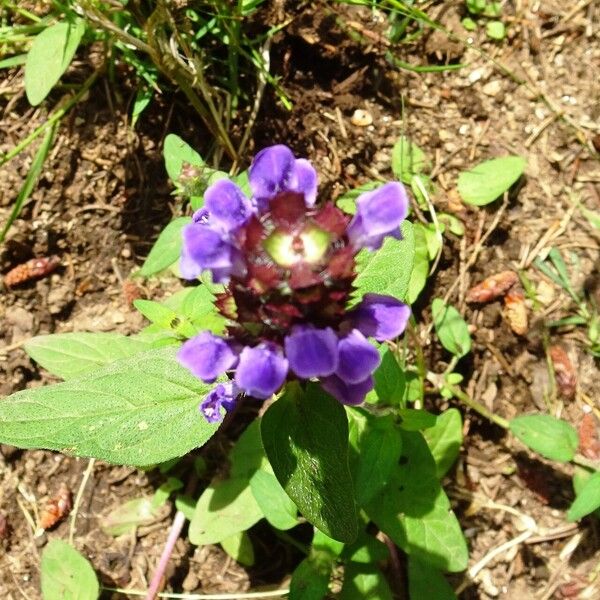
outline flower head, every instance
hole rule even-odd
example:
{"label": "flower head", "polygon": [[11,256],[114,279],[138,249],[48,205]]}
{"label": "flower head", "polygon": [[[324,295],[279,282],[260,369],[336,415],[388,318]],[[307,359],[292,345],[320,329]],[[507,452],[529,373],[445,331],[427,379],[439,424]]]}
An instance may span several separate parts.
{"label": "flower head", "polygon": [[226,337],[203,332],[185,343],[178,354],[180,362],[196,376],[211,383],[224,374],[230,378],[229,384],[218,383],[199,407],[208,421],[221,419],[221,408],[230,409],[238,392],[263,400],[278,391],[287,379],[320,379],[324,389],[344,404],[360,404],[373,386],[373,373],[380,363],[379,352],[368,338],[384,341],[401,335],[411,310],[393,297],[368,294],[351,310],[347,309],[355,275],[355,256],[362,249],[377,250],[387,236],[401,238],[400,225],[408,210],[408,201],[403,186],[395,181],[358,197],[355,217],[348,215],[331,203],[317,204],[317,173],[307,159],[297,159],[287,146],[275,145],[256,154],[249,171],[250,198],[233,182],[223,179],[212,184],[204,193],[205,206],[195,213],[192,223],[184,227],[181,272],[185,278],[194,279],[204,271],[210,271],[214,281],[227,284],[226,291],[217,297],[216,307],[229,321]]}

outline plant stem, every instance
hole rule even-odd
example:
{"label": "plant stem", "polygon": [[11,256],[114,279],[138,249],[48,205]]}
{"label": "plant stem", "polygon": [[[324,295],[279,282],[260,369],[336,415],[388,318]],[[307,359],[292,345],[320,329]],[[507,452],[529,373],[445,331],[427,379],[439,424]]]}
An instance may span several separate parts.
{"label": "plant stem", "polygon": [[445,387],[451,391],[453,395],[470,408],[489,420],[493,422],[504,429],[509,429],[509,421],[495,414],[480,403],[476,401],[458,387],[446,383]]}
{"label": "plant stem", "polygon": [[[182,531],[186,518],[183,512],[178,510],[175,516],[172,524],[158,564],[154,573],[144,600],[155,600],[158,596],[159,589],[165,574],[166,569],[172,554],[175,545]],[[197,483],[197,478],[194,473],[191,477],[186,487],[185,494],[190,496],[193,492]]]}

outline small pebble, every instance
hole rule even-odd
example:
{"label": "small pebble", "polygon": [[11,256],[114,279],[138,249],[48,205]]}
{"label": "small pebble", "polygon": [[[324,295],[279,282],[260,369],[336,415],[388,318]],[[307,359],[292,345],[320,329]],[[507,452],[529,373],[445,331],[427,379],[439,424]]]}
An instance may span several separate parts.
{"label": "small pebble", "polygon": [[373,118],[370,112],[362,109],[356,109],[353,114],[350,120],[353,125],[360,127],[367,127],[373,123]]}
{"label": "small pebble", "polygon": [[502,89],[502,84],[500,80],[494,80],[489,82],[482,87],[482,92],[488,96],[493,97],[497,95]]}

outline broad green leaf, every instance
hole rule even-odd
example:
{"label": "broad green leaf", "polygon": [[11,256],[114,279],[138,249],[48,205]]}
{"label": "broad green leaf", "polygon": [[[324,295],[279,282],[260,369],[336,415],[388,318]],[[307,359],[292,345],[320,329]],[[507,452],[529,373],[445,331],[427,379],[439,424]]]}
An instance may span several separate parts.
{"label": "broad green leaf", "polygon": [[186,453],[204,444],[217,430],[217,425],[207,423],[198,413],[198,402],[212,387],[198,380],[177,362],[174,347],[148,351],[114,362],[68,382],[44,387],[24,390],[0,401],[0,442],[23,448],[45,448],[79,456],[93,457],[116,463],[142,466],[163,462]]}
{"label": "broad green leaf", "polygon": [[202,545],[218,543],[234,535],[249,529],[262,518],[263,514],[254,497],[246,478],[234,478],[226,480],[214,482],[205,490],[198,501],[194,514],[189,527],[189,540],[196,545]]}
{"label": "broad green leaf", "polygon": [[392,471],[399,460],[402,446],[402,439],[391,415],[376,417],[358,409],[346,408],[349,419],[349,440],[351,449],[350,464],[358,505],[362,506],[367,503],[383,489],[388,482]]}
{"label": "broad green leaf", "polygon": [[147,319],[154,324],[162,328],[167,329],[172,328],[174,322],[177,318],[177,312],[158,302],[144,299],[136,299],[133,303],[134,307]]}
{"label": "broad green leaf", "polygon": [[429,274],[429,262],[427,242],[423,225],[419,223],[413,225],[414,237],[415,242],[413,267],[410,276],[406,298],[406,302],[412,305],[416,300],[425,286],[427,278]]}
{"label": "broad green leaf", "polygon": [[246,478],[248,481],[258,469],[267,465],[268,463],[262,443],[260,428],[260,419],[258,418],[251,422],[239,438],[229,453],[230,473],[232,477]]}
{"label": "broad green leaf", "polygon": [[52,539],[43,551],[40,568],[41,574],[41,587],[43,600],[96,600],[99,595],[99,584],[95,573],[91,565],[77,550],[63,540]]}
{"label": "broad green leaf", "polygon": [[421,173],[429,169],[429,162],[423,150],[413,143],[406,136],[401,136],[392,149],[392,170],[395,176],[406,184],[410,184],[412,179],[413,175]]}
{"label": "broad green leaf", "polygon": [[595,471],[587,480],[578,492],[576,498],[570,507],[566,517],[568,521],[573,522],[582,518],[600,508],[600,471]]}
{"label": "broad green leaf", "polygon": [[442,574],[436,569],[409,555],[408,566],[408,578],[409,596],[411,600],[456,600],[456,596],[452,588]]}
{"label": "broad green leaf", "polygon": [[406,553],[443,571],[461,571],[466,568],[468,559],[468,550],[457,519],[451,509],[450,503],[437,478],[435,462],[421,433],[402,431],[403,448],[402,453],[404,458],[392,474],[392,482],[365,509],[371,519],[384,532]]}
{"label": "broad green leaf", "polygon": [[345,212],[352,215],[356,213],[356,201],[361,194],[375,189],[383,185],[382,182],[376,181],[371,181],[345,193],[337,198],[335,202],[336,206]]}
{"label": "broad green leaf", "polygon": [[527,161],[521,156],[508,156],[485,161],[469,171],[463,172],[459,175],[457,187],[460,195],[465,203],[477,206],[487,205],[501,196],[520,178],[524,171]]}
{"label": "broad green leaf", "polygon": [[174,264],[180,257],[182,245],[182,230],[184,226],[191,222],[191,217],[178,217],[172,221],[163,229],[141,268],[136,274],[140,276],[147,277],[164,270]]}
{"label": "broad green leaf", "polygon": [[314,556],[309,556],[298,565],[292,575],[290,585],[289,600],[321,600],[325,598],[328,592],[329,581],[331,576],[332,564],[331,560],[315,560]]}
{"label": "broad green leaf", "polygon": [[122,335],[117,333],[88,332],[67,333],[36,336],[25,343],[24,347],[29,356],[51,373],[66,380],[76,377],[117,360],[137,354],[151,348],[149,343],[139,339]]}
{"label": "broad green leaf", "polygon": [[404,221],[401,227],[403,239],[399,240],[388,237],[380,249],[373,252],[366,249],[361,250],[357,256],[356,261],[358,274],[354,283],[356,289],[353,295],[353,303],[358,302],[365,293],[373,293],[389,295],[403,301],[405,300],[413,267],[414,257],[414,236],[412,223]]}
{"label": "broad green leaf", "polygon": [[143,498],[131,499],[113,510],[105,517],[100,520],[100,528],[107,534],[115,537],[130,533],[138,527],[155,523],[160,513],[159,507],[154,506],[151,498]]}
{"label": "broad green leaf", "polygon": [[264,447],[276,477],[305,518],[330,537],[343,542],[350,542],[356,537],[358,524],[353,485],[348,464],[348,423],[343,406],[327,394],[317,384],[309,383],[304,390],[297,384],[289,385],[282,397],[269,407],[262,419],[261,432]]}
{"label": "broad green leaf", "polygon": [[509,429],[518,439],[532,450],[551,460],[562,462],[567,462],[573,459],[579,443],[577,432],[570,424],[565,421],[546,414],[535,414],[513,418],[509,424]]}
{"label": "broad green leaf", "polygon": [[31,105],[36,106],[42,102],[69,66],[85,31],[85,22],[80,19],[75,19],[69,22],[64,21],[43,29],[35,38],[27,56],[25,67],[25,75],[24,79],[26,95]]}
{"label": "broad green leaf", "polygon": [[385,345],[381,363],[374,374],[375,392],[379,401],[390,405],[401,406],[404,401],[406,383],[406,379],[405,375],[392,351]]}
{"label": "broad green leaf", "polygon": [[466,323],[460,314],[454,307],[444,304],[443,300],[437,298],[432,301],[432,316],[436,332],[443,347],[450,352],[460,358],[466,355],[471,350],[471,337]]}
{"label": "broad green leaf", "polygon": [[246,566],[252,566],[255,561],[254,549],[249,535],[244,531],[235,534],[221,541],[220,543],[225,552],[240,564]]}
{"label": "broad green leaf", "polygon": [[423,433],[436,464],[436,471],[438,479],[442,478],[454,463],[459,453],[462,442],[462,420],[460,412],[454,408],[450,408],[437,417],[437,421],[433,427],[426,429]]}
{"label": "broad green leaf", "polygon": [[389,550],[385,543],[382,542],[365,531],[361,531],[357,540],[352,545],[345,545],[344,550],[342,554],[342,558],[349,562],[371,564],[375,564],[389,559]]}
{"label": "broad green leaf", "polygon": [[374,565],[368,565],[361,563],[349,563],[344,570],[344,578],[342,590],[339,596],[339,600],[356,600],[360,598],[362,600],[393,600],[393,595],[385,577],[381,571]]}
{"label": "broad green leaf", "polygon": [[284,530],[290,529],[298,524],[296,506],[286,493],[273,473],[267,471],[259,468],[252,476],[250,480],[250,486],[254,497],[268,522],[277,529]]}
{"label": "broad green leaf", "polygon": [[437,418],[436,416],[422,409],[417,409],[403,408],[398,410],[398,415],[401,419],[400,424],[401,428],[408,431],[420,431],[432,427],[436,424]]}
{"label": "broad green leaf", "polygon": [[183,302],[182,310],[182,314],[201,330],[209,330],[215,333],[220,333],[224,330],[227,320],[217,312],[214,305],[215,297],[207,285],[199,285],[191,289],[191,293],[187,295]]}
{"label": "broad green leaf", "polygon": [[178,182],[181,172],[182,167],[184,163],[199,167],[203,167],[205,163],[200,154],[196,151],[177,135],[170,134],[165,137],[163,151],[166,171],[170,179],[174,182]]}

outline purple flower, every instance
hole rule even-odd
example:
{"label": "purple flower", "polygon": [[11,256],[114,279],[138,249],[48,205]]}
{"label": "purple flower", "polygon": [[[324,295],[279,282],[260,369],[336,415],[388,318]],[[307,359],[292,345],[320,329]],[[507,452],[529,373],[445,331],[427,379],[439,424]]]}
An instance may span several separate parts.
{"label": "purple flower", "polygon": [[221,179],[212,184],[206,191],[204,196],[205,202],[205,208],[209,215],[209,222],[218,226],[228,233],[236,230],[247,222],[252,213],[251,204],[237,185],[226,179]]}
{"label": "purple flower", "polygon": [[184,343],[179,350],[177,357],[179,362],[197,377],[208,383],[215,381],[219,376],[235,366],[237,357],[226,340],[207,331],[204,331]]}
{"label": "purple flower", "polygon": [[359,248],[365,247],[371,250],[377,250],[382,244],[387,235],[401,240],[401,235],[399,226],[408,214],[408,199],[403,185],[397,182],[390,182],[372,191],[361,194],[357,200],[357,211],[347,230],[348,236],[353,246]]}
{"label": "purple flower", "polygon": [[259,207],[263,207],[272,198],[281,192],[290,191],[303,194],[307,206],[315,205],[318,179],[315,169],[306,159],[295,159],[293,153],[286,145],[275,145],[261,150],[255,157],[249,171],[249,180],[251,189]]}
{"label": "purple flower", "polygon": [[365,294],[361,302],[351,313],[351,320],[353,324],[363,335],[374,338],[379,341],[390,340],[400,335],[405,329],[411,313],[410,307],[390,296],[374,294]]}
{"label": "purple flower", "polygon": [[235,372],[235,383],[247,394],[259,399],[267,399],[281,387],[288,373],[288,361],[280,350],[275,344],[264,342],[254,347],[246,347],[241,353],[238,367]]}
{"label": "purple flower", "polygon": [[180,270],[185,279],[194,279],[207,269],[211,270],[217,269],[224,273],[230,273],[233,268],[235,257],[235,248],[224,238],[220,232],[213,230],[208,224],[192,222],[183,228],[183,243]]}
{"label": "purple flower", "polygon": [[300,325],[293,328],[292,333],[285,337],[285,351],[291,370],[299,377],[306,379],[331,375],[335,372],[338,365],[338,339],[332,328],[319,329],[306,325]]}
{"label": "purple flower", "polygon": [[364,380],[353,384],[346,382],[336,375],[321,379],[321,384],[324,390],[330,394],[340,402],[349,405],[357,405],[363,403],[367,394],[374,388],[374,381],[371,375]]}
{"label": "purple flower", "polygon": [[408,210],[407,196],[401,183],[390,183],[358,197],[356,214],[352,217],[330,202],[317,205],[317,173],[308,160],[296,157],[285,145],[276,145],[264,149],[256,155],[248,173],[252,197],[248,199],[234,182],[221,178],[205,191],[205,206],[194,214],[192,222],[183,229],[183,244],[180,268],[184,277],[192,280],[208,269],[214,281],[228,284],[216,297],[215,307],[227,321],[227,340],[205,331],[186,342],[178,353],[179,361],[195,375],[209,383],[226,373],[231,382],[218,384],[202,401],[200,410],[208,421],[215,422],[221,418],[222,408],[229,410],[240,392],[258,399],[266,399],[278,392],[288,377],[304,380],[319,378],[324,389],[344,404],[360,404],[373,386],[373,374],[381,361],[379,353],[368,337],[383,341],[397,337],[406,326],[411,310],[393,297],[367,293],[359,305],[348,312],[347,305],[353,292],[356,273],[356,254],[363,248],[377,250],[387,236],[401,239],[400,225]]}
{"label": "purple flower", "polygon": [[339,357],[339,362],[338,367],[335,373],[340,379],[349,384],[357,384],[367,379],[380,364],[381,358],[377,350],[364,336],[359,330],[354,329],[345,337],[340,340],[338,345]]}
{"label": "purple flower", "polygon": [[237,386],[232,382],[219,384],[209,392],[198,408],[208,422],[213,423],[217,422],[221,420],[221,407],[228,411],[234,407],[236,398],[239,393]]}

